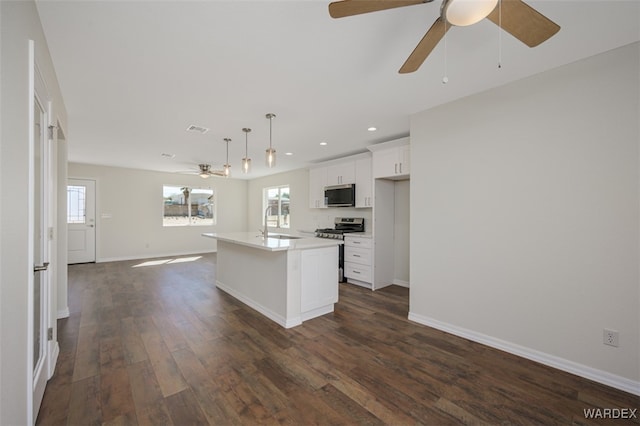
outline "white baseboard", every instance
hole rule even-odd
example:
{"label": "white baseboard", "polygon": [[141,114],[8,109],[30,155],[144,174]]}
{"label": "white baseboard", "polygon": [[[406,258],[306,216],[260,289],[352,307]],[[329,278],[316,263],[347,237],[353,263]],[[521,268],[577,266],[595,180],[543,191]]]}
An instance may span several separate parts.
{"label": "white baseboard", "polygon": [[334,304],[332,303],[329,305],[324,306],[301,313],[301,321],[305,321],[330,313],[334,311]]}
{"label": "white baseboard", "polygon": [[635,395],[640,395],[640,382],[631,380],[605,371],[600,370],[562,358],[506,341],[431,318],[410,312],[408,318],[409,320],[482,344],[561,370],[568,372]]}
{"label": "white baseboard", "polygon": [[50,355],[48,371],[48,375],[47,380],[51,379],[52,377],[55,372],[55,367],[56,367],[60,349],[58,342],[59,341],[55,341],[53,345],[53,349],[51,354]]}
{"label": "white baseboard", "polygon": [[205,254],[212,253],[216,253],[216,250],[208,250],[206,251],[199,251],[195,252],[191,251],[187,252],[173,252],[173,253],[140,255],[124,256],[120,257],[100,258],[96,259],[96,263],[101,263],[121,261],[141,260],[161,258],[170,257],[185,256]]}
{"label": "white baseboard", "polygon": [[65,308],[57,311],[57,319],[60,319],[67,318],[70,316],[70,312],[68,307]]}
{"label": "white baseboard", "polygon": [[290,328],[302,324],[302,319],[299,317],[295,317],[287,320],[286,318],[259,304],[217,280],[216,281],[216,287],[227,293],[258,312],[285,328]]}
{"label": "white baseboard", "polygon": [[410,285],[409,281],[394,279],[393,284],[396,285],[403,287],[409,288],[410,286]]}

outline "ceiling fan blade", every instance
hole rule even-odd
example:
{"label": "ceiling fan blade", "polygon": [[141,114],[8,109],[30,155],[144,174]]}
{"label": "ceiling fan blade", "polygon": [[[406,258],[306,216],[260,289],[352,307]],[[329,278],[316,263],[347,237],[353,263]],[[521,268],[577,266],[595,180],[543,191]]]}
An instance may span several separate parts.
{"label": "ceiling fan blade", "polygon": [[[555,23],[537,11],[527,4],[520,0],[501,0],[501,6],[500,4],[486,17],[529,47],[535,47],[550,38],[560,30],[560,26]],[[502,16],[500,21],[500,12]]]}
{"label": "ceiling fan blade", "polygon": [[438,18],[430,28],[407,59],[399,71],[401,74],[414,72],[419,68],[438,43],[444,36],[450,27],[450,25],[447,25],[442,18]]}
{"label": "ceiling fan blade", "polygon": [[330,3],[329,6],[329,13],[331,17],[338,18],[355,15],[378,11],[430,2],[434,0],[343,0]]}

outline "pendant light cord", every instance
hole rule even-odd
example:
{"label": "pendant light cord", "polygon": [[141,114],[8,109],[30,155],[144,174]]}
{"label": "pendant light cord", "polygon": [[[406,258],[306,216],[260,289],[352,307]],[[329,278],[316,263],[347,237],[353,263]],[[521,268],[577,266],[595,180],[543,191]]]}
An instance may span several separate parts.
{"label": "pendant light cord", "polygon": [[498,41],[498,66],[499,70],[501,68],[502,56],[502,4],[502,0],[498,0],[498,15],[499,20],[498,27],[499,34]]}
{"label": "pendant light cord", "polygon": [[444,37],[443,35],[444,41],[444,75],[442,79],[442,83],[444,84],[448,83],[448,77],[447,50],[447,22],[445,18],[444,23]]}

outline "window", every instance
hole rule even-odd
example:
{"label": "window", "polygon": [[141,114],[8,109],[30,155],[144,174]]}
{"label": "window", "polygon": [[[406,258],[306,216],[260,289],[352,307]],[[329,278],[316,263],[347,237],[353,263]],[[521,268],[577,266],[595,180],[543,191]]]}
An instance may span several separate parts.
{"label": "window", "polygon": [[[289,185],[285,186],[273,187],[263,189],[263,212],[265,212],[268,227],[285,228],[289,228],[290,224],[290,196]],[[263,219],[263,226],[264,224],[264,217]]]}
{"label": "window", "polygon": [[86,220],[86,186],[75,186],[69,185],[67,188],[67,224],[84,224]]}
{"label": "window", "polygon": [[215,225],[215,212],[214,191],[210,188],[196,188],[180,186],[163,185],[163,226]]}

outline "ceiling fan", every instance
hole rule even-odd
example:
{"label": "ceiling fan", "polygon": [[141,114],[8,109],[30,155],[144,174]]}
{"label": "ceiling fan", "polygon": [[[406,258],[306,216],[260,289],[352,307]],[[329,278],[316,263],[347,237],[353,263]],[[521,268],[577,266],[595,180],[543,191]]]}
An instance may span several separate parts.
{"label": "ceiling fan", "polygon": [[220,176],[224,178],[225,174],[224,170],[212,170],[210,164],[198,164],[198,170],[191,170],[178,172],[185,174],[196,174],[205,179],[211,176]]}
{"label": "ceiling fan", "polygon": [[[534,47],[547,40],[559,31],[561,27],[522,1],[518,0],[443,0],[440,10],[440,15],[427,32],[400,69],[399,74],[415,72],[422,64],[451,26],[467,26],[478,22],[485,17],[530,47]],[[329,13],[331,17],[338,18],[424,3],[429,3],[434,0],[342,0],[329,3]]]}

